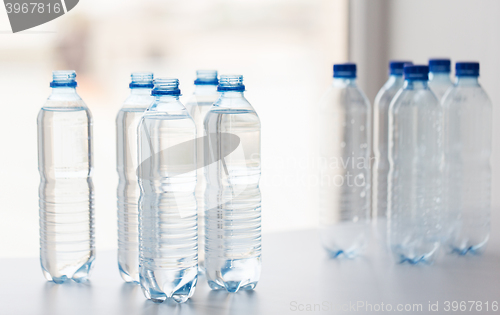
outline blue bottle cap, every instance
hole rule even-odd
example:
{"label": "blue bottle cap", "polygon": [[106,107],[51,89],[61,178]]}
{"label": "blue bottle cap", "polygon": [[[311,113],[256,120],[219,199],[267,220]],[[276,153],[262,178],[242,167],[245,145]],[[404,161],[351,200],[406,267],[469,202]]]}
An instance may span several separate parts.
{"label": "blue bottle cap", "polygon": [[241,92],[245,91],[245,87],[243,84],[243,76],[241,75],[221,75],[220,77],[219,84],[217,88],[217,91],[221,92],[232,91],[237,92]]}
{"label": "blue bottle cap", "polygon": [[480,65],[479,67],[479,62],[457,62],[455,66],[456,72],[456,76],[472,76],[476,77],[479,76],[479,71]]}
{"label": "blue bottle cap", "polygon": [[427,65],[405,65],[404,70],[404,76],[405,80],[422,80],[426,81],[428,80],[428,76],[429,68]]}
{"label": "blue bottle cap", "polygon": [[174,78],[158,78],[153,81],[154,83],[154,87],[151,93],[152,96],[166,95],[179,96],[181,95],[179,87],[179,80]]}
{"label": "blue bottle cap", "polygon": [[414,64],[410,61],[399,61],[393,60],[389,62],[389,74],[392,75],[403,75],[403,70],[405,65],[410,65]]}
{"label": "blue bottle cap", "polygon": [[334,74],[333,75],[334,78],[352,78],[350,79],[356,78],[356,74],[357,68],[355,63],[346,63],[342,64],[334,64],[333,69]]}
{"label": "blue bottle cap", "polygon": [[67,87],[74,88],[77,86],[76,77],[76,72],[73,70],[60,70],[58,71],[53,71],[53,79],[50,84],[50,87],[54,88],[57,87]]}
{"label": "blue bottle cap", "polygon": [[450,59],[445,59],[447,58],[441,59],[436,58],[434,59],[429,59],[429,71],[435,73],[449,73],[451,68],[451,63]]}
{"label": "blue bottle cap", "polygon": [[129,85],[130,88],[140,88],[151,89],[154,87],[153,80],[153,73],[151,72],[135,72],[131,74],[131,82]]}

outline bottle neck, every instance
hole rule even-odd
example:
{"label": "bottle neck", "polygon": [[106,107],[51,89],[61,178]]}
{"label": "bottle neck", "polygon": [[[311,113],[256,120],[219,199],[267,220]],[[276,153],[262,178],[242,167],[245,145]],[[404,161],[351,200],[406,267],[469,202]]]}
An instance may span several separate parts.
{"label": "bottle neck", "polygon": [[71,94],[76,94],[76,88],[72,87],[53,87],[52,90],[52,94],[54,95]]}
{"label": "bottle neck", "polygon": [[412,90],[421,89],[428,89],[428,81],[426,80],[405,80],[404,87],[404,89],[414,89]]}
{"label": "bottle neck", "polygon": [[404,81],[403,75],[395,74],[390,74],[387,83],[388,85],[392,85],[397,84],[402,85]]}
{"label": "bottle neck", "polygon": [[357,86],[356,78],[335,78],[334,76],[333,82],[333,86],[336,87],[355,86]]}
{"label": "bottle neck", "polygon": [[454,83],[458,86],[479,86],[478,77],[474,76],[457,76],[456,79],[456,83]]}
{"label": "bottle neck", "polygon": [[197,95],[203,95],[216,94],[217,92],[217,85],[203,85],[197,84],[196,86],[195,84],[195,89],[194,94]]}
{"label": "bottle neck", "polygon": [[134,95],[139,95],[150,96],[151,94],[151,89],[149,88],[133,88],[129,90],[131,90],[131,94]]}
{"label": "bottle neck", "polygon": [[447,82],[445,83],[451,82],[450,75],[450,73],[448,72],[429,72],[429,81],[442,82]]}

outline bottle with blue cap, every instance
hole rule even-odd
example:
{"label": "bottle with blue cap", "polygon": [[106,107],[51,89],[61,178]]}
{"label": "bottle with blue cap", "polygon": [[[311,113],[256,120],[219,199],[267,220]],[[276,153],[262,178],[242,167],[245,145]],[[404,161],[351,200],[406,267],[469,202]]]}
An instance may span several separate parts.
{"label": "bottle with blue cap", "polygon": [[388,244],[396,262],[413,264],[432,263],[438,254],[442,245],[443,215],[442,185],[443,179],[442,109],[436,95],[428,88],[428,65],[409,65],[404,67],[405,84],[395,96],[389,107],[389,164],[390,168],[388,179]]}
{"label": "bottle with blue cap", "polygon": [[367,239],[370,229],[370,211],[371,173],[370,169],[371,139],[371,109],[369,101],[356,82],[356,65],[351,63],[334,65],[333,83],[323,98],[320,105],[320,175],[319,179],[320,209],[320,233],[322,244],[332,258],[343,257],[352,258],[362,253],[367,244]]}
{"label": "bottle with blue cap", "polygon": [[242,75],[222,75],[219,81],[218,90],[221,94],[205,117],[205,159],[206,169],[205,173],[207,184],[205,196],[205,270],[208,283],[211,289],[232,292],[243,290],[253,290],[259,281],[261,269],[261,195],[259,185],[261,170],[261,123],[256,111],[244,96],[245,88]]}
{"label": "bottle with blue cap", "polygon": [[40,260],[43,273],[46,279],[60,284],[70,279],[82,283],[88,279],[95,257],[94,214],[94,190],[92,180],[93,158],[92,116],[88,108],[76,91],[77,84],[75,71],[53,71],[52,92],[38,114],[38,167],[41,179],[39,188],[40,242]]}
{"label": "bottle with blue cap", "polygon": [[491,199],[491,164],[490,160],[492,151],[492,104],[488,96],[479,83],[479,62],[456,62],[456,82],[453,87],[446,95],[442,103],[444,114],[445,174],[447,180],[445,197],[449,216],[449,227],[453,227],[447,249],[460,255],[473,254],[480,254],[485,250],[490,233]]}
{"label": "bottle with blue cap", "polygon": [[137,127],[139,121],[147,107],[152,103],[153,99],[151,95],[151,91],[153,87],[153,73],[149,72],[135,72],[131,74],[130,94],[123,104],[116,117],[117,151],[117,170],[119,177],[119,181],[117,190],[118,226],[118,266],[121,277],[127,282],[132,282],[139,283],[139,254],[138,221],[138,202],[140,193],[136,174],[138,165],[137,158]]}
{"label": "bottle with blue cap", "polygon": [[453,86],[450,76],[451,63],[450,59],[429,59],[429,87],[435,94],[437,98],[441,101],[443,97],[449,88]]}
{"label": "bottle with blue cap", "polygon": [[389,61],[389,77],[387,81],[380,90],[377,95],[374,102],[373,123],[373,147],[374,155],[372,189],[372,215],[376,224],[378,236],[384,245],[386,241],[387,220],[387,182],[389,170],[388,149],[388,132],[389,128],[388,119],[388,112],[390,103],[396,94],[403,86],[404,81],[403,76],[403,71],[404,65],[411,65],[412,61]]}
{"label": "bottle with blue cap", "polygon": [[205,136],[204,121],[206,114],[217,99],[219,95],[217,91],[218,81],[218,73],[214,70],[196,70],[197,77],[194,82],[195,86],[195,90],[193,94],[186,104],[186,108],[196,123],[197,133],[197,162],[199,166],[197,174],[197,179],[196,196],[198,208],[198,263],[200,274],[204,274],[204,224],[205,218],[204,213],[205,207],[205,203],[204,199],[206,183],[205,179],[204,168],[200,168],[204,165],[204,144],[203,137]]}
{"label": "bottle with blue cap", "polygon": [[137,174],[140,191],[139,206],[139,265],[140,283],[146,298],[156,302],[162,302],[168,298],[180,303],[188,300],[194,292],[197,281],[198,270],[197,263],[197,208],[195,195],[196,181],[196,125],[184,106],[179,100],[180,93],[178,79],[160,78],[154,80],[154,87],[151,93],[154,100],[144,113],[138,124],[138,163]]}

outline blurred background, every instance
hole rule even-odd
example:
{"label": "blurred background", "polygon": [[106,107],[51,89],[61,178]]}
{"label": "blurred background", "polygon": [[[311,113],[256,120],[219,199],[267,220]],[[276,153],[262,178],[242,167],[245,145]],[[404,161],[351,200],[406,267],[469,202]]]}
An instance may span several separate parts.
{"label": "blurred background", "polygon": [[410,59],[417,63],[426,63],[429,57],[450,57],[453,61],[472,60],[481,62],[481,82],[494,103],[493,206],[500,206],[500,164],[495,163],[500,157],[498,130],[500,111],[496,110],[500,100],[500,57],[500,2],[495,0],[472,1],[464,0],[208,0],[83,0],[72,10],[60,18],[30,30],[12,35],[6,10],[0,10],[0,145],[0,257],[38,256],[38,188],[36,115],[50,93],[51,70],[72,69],[77,71],[78,91],[92,112],[94,119],[94,179],[96,198],[96,244],[98,250],[116,249],[116,223],[115,116],[128,93],[129,74],[133,71],[155,71],[155,76],[179,77],[185,101],[194,89],[193,83],[196,69],[216,69],[223,74],[243,74],[247,90],[246,95],[262,120],[262,163],[263,234],[287,230],[310,229],[317,227],[317,140],[316,118],[319,100],[331,81],[333,63],[352,61],[358,63],[359,82],[371,101],[387,77],[387,62],[391,59]]}

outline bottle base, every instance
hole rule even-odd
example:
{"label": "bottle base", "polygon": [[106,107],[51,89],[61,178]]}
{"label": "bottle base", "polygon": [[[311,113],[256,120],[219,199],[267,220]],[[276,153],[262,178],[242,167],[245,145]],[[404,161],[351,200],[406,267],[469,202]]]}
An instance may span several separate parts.
{"label": "bottle base", "polygon": [[156,303],[161,303],[169,299],[171,299],[178,303],[185,303],[194,293],[198,278],[197,273],[198,267],[194,265],[194,267],[179,271],[164,271],[142,270],[141,269],[140,280],[141,287],[146,298]]}
{"label": "bottle base", "polygon": [[93,256],[91,259],[84,264],[75,272],[71,275],[64,275],[53,276],[42,264],[42,271],[44,276],[48,281],[52,281],[57,284],[61,284],[66,282],[72,280],[78,283],[83,283],[88,281],[91,271],[92,271],[93,263],[95,259]]}
{"label": "bottle base", "polygon": [[118,263],[119,271],[121,277],[124,281],[128,283],[139,284],[139,276],[138,272],[132,275],[132,272],[129,272],[125,271],[125,270],[120,263]]}
{"label": "bottle base", "polygon": [[261,268],[261,256],[249,258],[232,260],[230,259],[223,262],[221,267],[216,269],[210,268],[210,262],[207,261],[206,277],[209,287],[213,290],[225,290],[231,293],[235,293],[241,290],[253,290],[259,281]]}

